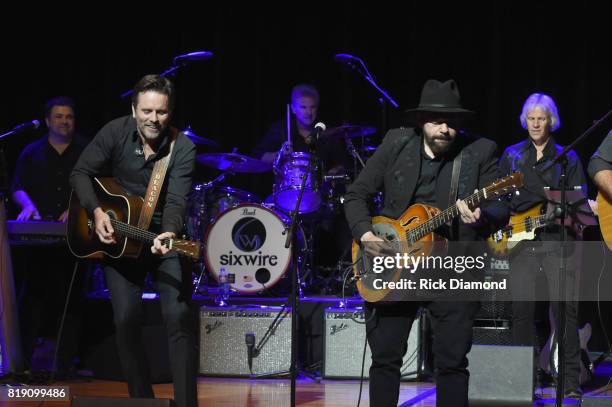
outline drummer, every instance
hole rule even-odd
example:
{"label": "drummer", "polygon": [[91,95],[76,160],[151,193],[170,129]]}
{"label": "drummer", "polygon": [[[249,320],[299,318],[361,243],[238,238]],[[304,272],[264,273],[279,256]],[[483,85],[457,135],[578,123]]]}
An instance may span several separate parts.
{"label": "drummer", "polygon": [[[349,168],[349,157],[344,144],[341,138],[321,136],[317,141],[314,127],[317,122],[317,116],[320,98],[318,90],[312,84],[297,84],[291,91],[290,109],[291,145],[284,150],[284,155],[293,152],[303,152],[314,154],[318,162],[319,176],[326,175],[340,175],[345,173],[345,168]],[[350,245],[351,239],[349,230],[340,207],[329,200],[329,195],[335,195],[332,191],[334,187],[333,183],[321,188],[321,196],[324,202],[318,210],[307,215],[309,226],[305,226],[307,233],[312,236],[313,262],[316,266],[335,266],[342,255]],[[252,153],[253,157],[268,163],[274,163],[283,144],[288,140],[286,120],[280,120],[272,125]],[[320,287],[322,291],[329,287]]]}
{"label": "drummer", "polygon": [[[323,173],[330,174],[336,174],[343,171],[346,156],[345,149],[341,142],[323,137],[316,141],[314,127],[316,122],[320,98],[318,90],[312,84],[299,84],[293,87],[291,94],[291,145],[285,152],[297,151],[313,153],[317,156]],[[288,138],[286,120],[280,120],[271,126],[252,152],[252,156],[268,163],[272,163],[276,160],[279,151]]]}

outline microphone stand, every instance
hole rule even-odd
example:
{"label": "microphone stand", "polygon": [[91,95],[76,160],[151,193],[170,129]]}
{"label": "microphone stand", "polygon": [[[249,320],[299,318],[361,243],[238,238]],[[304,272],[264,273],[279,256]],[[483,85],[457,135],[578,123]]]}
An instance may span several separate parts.
{"label": "microphone stand", "polygon": [[290,367],[291,389],[291,407],[296,406],[296,380],[297,374],[298,338],[298,308],[299,306],[297,281],[298,269],[298,262],[297,249],[298,245],[297,236],[295,232],[296,225],[302,198],[306,183],[309,176],[314,176],[313,169],[314,155],[311,155],[306,173],[302,175],[302,181],[294,210],[291,213],[291,221],[288,228],[286,228],[286,233],[285,248],[289,248],[293,242],[292,252],[291,289],[290,307],[292,311],[291,342],[291,362]]}
{"label": "microphone stand", "polygon": [[7,132],[6,133],[0,134],[0,139],[11,136],[18,133],[20,131],[14,129]]}
{"label": "microphone stand", "polygon": [[389,104],[396,109],[400,107],[389,94],[377,84],[361,58],[353,57],[360,64],[358,65],[351,61],[343,61],[351,68],[361,75],[361,77],[373,87],[379,95],[378,101],[381,107],[381,129],[383,134],[387,131],[387,104]]}
{"label": "microphone stand", "polygon": [[[172,65],[166,70],[162,73],[158,76],[164,77],[169,76],[173,76],[177,70],[187,65],[187,60],[176,65]],[[120,98],[124,99],[128,97],[133,93],[133,89],[131,89],[121,93]]]}
{"label": "microphone stand", "polygon": [[[169,76],[173,76],[177,70],[187,65],[190,61],[188,57],[192,56],[196,57],[192,54],[198,54],[199,52],[194,53],[175,57],[171,66],[158,76],[164,77]],[[124,92],[119,97],[123,99],[129,96],[133,93],[133,90],[129,90]],[[213,54],[207,53],[211,56]]]}
{"label": "microphone stand", "polygon": [[600,119],[594,122],[593,125],[560,152],[557,157],[541,169],[542,174],[558,163],[561,164],[560,187],[560,204],[561,212],[560,217],[561,225],[559,234],[561,249],[560,253],[559,282],[559,301],[558,310],[556,318],[557,341],[557,345],[559,364],[559,371],[556,398],[556,407],[563,407],[565,370],[565,339],[560,337],[566,335],[565,326],[566,320],[565,309],[566,303],[565,299],[566,293],[566,239],[565,220],[568,211],[566,207],[567,161],[567,155],[572,149],[606,121],[612,114],[612,110],[610,110]]}

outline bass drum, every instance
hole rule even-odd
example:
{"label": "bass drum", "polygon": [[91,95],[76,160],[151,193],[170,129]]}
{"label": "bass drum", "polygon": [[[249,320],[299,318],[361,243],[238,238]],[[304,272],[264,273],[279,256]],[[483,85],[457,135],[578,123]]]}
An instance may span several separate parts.
{"label": "bass drum", "polygon": [[[290,265],[293,243],[289,248],[285,248],[285,226],[288,221],[284,215],[262,205],[254,204],[241,204],[222,213],[210,224],[206,233],[205,242],[205,264],[210,273],[218,280],[221,268],[225,268],[231,288],[240,293],[257,293],[271,288],[282,279]],[[298,227],[298,238],[303,237],[303,231]]]}

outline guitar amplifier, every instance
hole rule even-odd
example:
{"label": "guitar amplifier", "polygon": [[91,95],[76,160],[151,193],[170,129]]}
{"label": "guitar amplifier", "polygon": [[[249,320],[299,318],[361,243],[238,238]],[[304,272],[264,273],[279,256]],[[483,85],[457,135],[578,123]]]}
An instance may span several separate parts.
{"label": "guitar amplifier", "polygon": [[[365,311],[360,308],[339,308],[331,307],[325,309],[324,361],[323,378],[356,379],[361,378],[361,369],[366,332],[365,323]],[[413,323],[407,343],[407,348],[402,367],[402,379],[412,379],[417,378],[421,371],[422,356],[421,351],[421,317],[416,317]],[[366,348],[364,371],[364,378],[369,377],[369,370],[371,363],[371,352],[368,344]]]}
{"label": "guitar amplifier", "polygon": [[290,368],[291,346],[291,322],[292,314],[289,308],[260,306],[222,307],[205,307],[200,308],[200,364],[199,371],[201,375],[222,376],[250,376],[251,373],[248,366],[248,349],[246,343],[246,334],[254,334],[255,346],[259,351],[257,355],[252,358],[252,375],[273,375],[287,373]]}

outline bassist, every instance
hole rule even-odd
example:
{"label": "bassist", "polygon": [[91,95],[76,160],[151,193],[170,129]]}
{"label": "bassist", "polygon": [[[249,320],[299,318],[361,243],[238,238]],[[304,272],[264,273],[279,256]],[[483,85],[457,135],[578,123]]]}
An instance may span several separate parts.
{"label": "bassist", "polygon": [[[563,149],[557,144],[551,134],[559,128],[560,122],[557,108],[552,98],[546,94],[534,93],[528,97],[523,106],[520,118],[522,126],[528,133],[528,138],[505,149],[500,162],[500,168],[503,174],[519,170],[524,176],[524,187],[519,190],[519,195],[513,195],[510,205],[512,211],[521,212],[540,204],[548,202],[543,187],[559,188],[561,166],[557,164],[544,172],[539,171]],[[550,242],[559,240],[559,226],[553,225],[543,229],[535,238],[536,242],[527,242],[512,253],[510,283],[513,299],[513,327],[512,332],[515,345],[534,346],[534,318],[536,291],[536,279],[541,270],[547,278],[549,297],[558,298],[558,272],[560,264],[558,252],[558,245]],[[564,385],[565,392],[564,396],[578,399],[582,397],[579,382],[580,366],[579,361],[580,351],[577,326],[577,306],[575,301],[568,301],[566,307],[566,325],[567,335],[565,345],[566,375]],[[582,164],[574,150],[568,154],[568,166],[567,187],[581,186],[586,195],[586,180]],[[575,276],[581,256],[579,247],[575,247],[567,258],[566,269],[566,287],[570,289],[567,296],[573,295],[576,282]],[[567,240],[572,241],[579,237],[572,230],[568,229]],[[551,307],[555,316],[558,306],[558,301],[551,301]]]}

